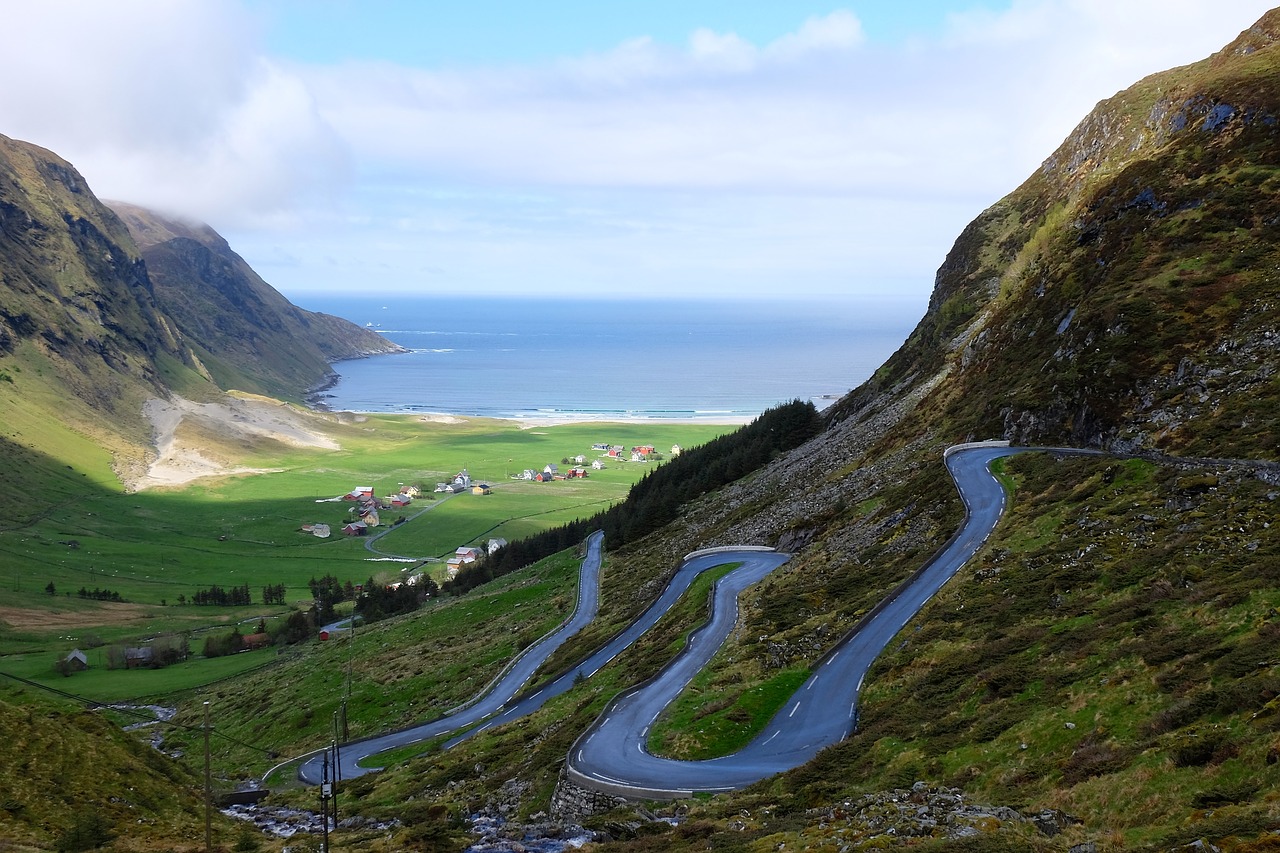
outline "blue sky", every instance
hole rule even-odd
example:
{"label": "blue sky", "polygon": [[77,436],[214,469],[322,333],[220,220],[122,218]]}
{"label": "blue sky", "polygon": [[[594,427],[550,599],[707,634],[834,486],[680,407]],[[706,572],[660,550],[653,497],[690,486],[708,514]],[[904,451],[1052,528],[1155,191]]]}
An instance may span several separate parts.
{"label": "blue sky", "polygon": [[889,44],[944,33],[947,13],[1008,7],[1008,2],[967,3],[954,0],[924,0],[836,3],[703,0],[630,0],[626,2],[491,2],[478,5],[452,2],[319,0],[257,0],[248,6],[265,21],[265,45],[272,53],[301,61],[321,64],[347,60],[377,60],[422,67],[445,67],[533,63],[606,50],[642,34],[660,42],[678,46],[700,27],[730,33],[757,44],[768,43],[794,30],[799,22],[844,8],[857,15],[869,41]]}
{"label": "blue sky", "polygon": [[51,148],[78,167],[98,194],[209,222],[276,288],[304,306],[309,293],[749,298],[906,300],[924,307],[937,268],[965,224],[1031,174],[1095,104],[1146,75],[1208,56],[1258,19],[1274,0],[1001,0],[797,2],[392,2],[329,0],[122,0],[106,3],[4,1],[6,25],[0,33],[0,72],[24,85],[0,89],[0,133]]}

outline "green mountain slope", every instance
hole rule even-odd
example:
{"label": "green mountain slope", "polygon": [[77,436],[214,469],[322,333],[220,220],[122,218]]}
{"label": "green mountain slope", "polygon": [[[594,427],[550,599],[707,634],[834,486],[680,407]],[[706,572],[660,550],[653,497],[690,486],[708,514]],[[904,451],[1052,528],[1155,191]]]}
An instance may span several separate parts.
{"label": "green mountain slope", "polygon": [[[34,695],[14,689],[7,682],[0,697],[0,847],[12,851],[90,850],[110,844],[109,849],[150,850],[204,849],[204,810],[199,777],[97,712],[55,707]],[[231,836],[230,821],[215,813],[218,840]]]}
{"label": "green mountain slope", "polygon": [[329,361],[397,351],[398,347],[372,331],[335,317],[297,308],[270,286],[208,225],[181,222],[130,204],[110,202],[139,246],[153,284],[156,301],[197,354],[201,364],[224,391],[229,388],[298,401],[302,392],[330,377]]}
{"label": "green mountain slope", "polygon": [[[607,557],[602,608],[619,620],[643,607],[683,552],[720,543],[769,544],[795,553],[793,561],[744,597],[741,630],[683,696],[655,749],[696,758],[741,744],[779,685],[814,663],[850,625],[948,539],[964,512],[941,464],[942,449],[953,442],[990,438],[1144,453],[1145,459],[1058,460],[1031,455],[1008,464],[1014,510],[982,555],[905,630],[869,678],[859,732],[803,769],[689,809],[683,829],[648,823],[626,808],[595,819],[621,849],[863,849],[907,845],[982,850],[1165,849],[1203,839],[1229,849],[1269,849],[1280,827],[1280,771],[1275,706],[1280,680],[1274,642],[1280,602],[1277,445],[1280,283],[1280,12],[1272,12],[1211,59],[1151,77],[1099,105],[1032,177],[965,228],[941,267],[927,314],[902,348],[866,384],[830,409],[824,433],[750,478],[691,505],[665,531]],[[370,810],[392,814],[407,795],[467,810],[485,804],[523,815],[546,810],[558,787],[558,758],[613,692],[652,672],[676,627],[628,652],[560,703],[519,724],[352,786]],[[859,805],[866,794],[916,783],[962,789],[966,801],[1069,812],[1078,821],[1053,838],[1008,812],[991,812],[970,838]]]}
{"label": "green mountain slope", "polygon": [[[942,448],[968,438],[1075,444],[1140,454],[1097,459],[1017,458],[1002,471],[1013,491],[1011,515],[980,555],[894,642],[868,679],[856,734],[803,767],[740,792],[678,806],[684,823],[676,829],[628,806],[592,820],[613,839],[604,850],[774,849],[1164,850],[1201,841],[1234,850],[1274,849],[1280,825],[1280,661],[1275,653],[1280,596],[1280,474],[1277,470],[1277,270],[1280,266],[1280,12],[1270,13],[1213,58],[1151,77],[1099,105],[1032,177],[965,228],[941,267],[928,312],[902,348],[867,383],[830,409],[823,433],[751,476],[689,503],[663,531],[608,554],[602,584],[602,634],[646,607],[683,553],[719,544],[770,544],[795,554],[787,566],[744,596],[740,631],[684,695],[654,749],[697,757],[734,748],[794,680],[862,615],[948,539],[965,512],[941,465]],[[484,807],[525,818],[551,808],[565,750],[611,696],[655,671],[699,620],[697,602],[689,602],[647,639],[531,718],[345,786],[344,810],[406,820],[405,847],[456,831],[452,819]],[[1025,814],[1061,809],[1045,830],[1005,809],[991,809],[960,827],[928,817],[934,795],[1017,808]],[[226,725],[257,726],[271,686],[244,684]],[[192,235],[168,228],[172,264],[198,262]],[[453,637],[414,646],[425,668]],[[874,793],[923,785],[894,799]]]}
{"label": "green mountain slope", "polygon": [[[145,401],[174,393],[208,402],[233,389],[296,401],[333,376],[329,361],[399,349],[376,334],[337,317],[300,310],[269,286],[209,226],[184,224],[131,205],[118,204],[120,215],[99,201],[73,167],[56,155],[37,146],[0,136],[0,439],[99,482],[134,477],[152,451],[152,425],[144,416]],[[32,500],[48,475],[47,466],[13,465],[0,501],[0,512],[17,521],[39,511],[44,502]]]}
{"label": "green mountain slope", "polygon": [[964,231],[940,270],[927,316],[874,382],[837,410],[841,414],[908,377],[919,381],[946,369],[947,382],[932,394],[927,410],[936,429],[940,412],[952,434],[1224,456],[1277,457],[1270,401],[1276,399],[1280,344],[1274,334],[1280,279],[1280,64],[1275,43],[1280,34],[1280,13],[1272,12],[1209,60],[1150,77],[1099,105],[1027,182],[984,213]]}

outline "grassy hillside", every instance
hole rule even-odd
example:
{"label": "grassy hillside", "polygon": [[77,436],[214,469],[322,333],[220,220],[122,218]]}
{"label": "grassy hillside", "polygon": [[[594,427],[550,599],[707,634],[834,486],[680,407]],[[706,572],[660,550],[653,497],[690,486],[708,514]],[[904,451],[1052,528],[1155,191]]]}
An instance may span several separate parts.
{"label": "grassy hillside", "polygon": [[[788,565],[746,596],[741,629],[677,706],[655,748],[690,757],[731,749],[780,700],[778,688],[814,662],[851,623],[946,540],[964,513],[940,461],[945,445],[975,437],[1089,445],[1149,455],[1090,461],[1028,456],[1009,464],[1014,511],[984,552],[902,635],[869,680],[858,733],[805,767],[740,793],[690,805],[682,829],[649,823],[633,808],[595,819],[625,849],[855,849],[896,844],[967,849],[1165,849],[1203,839],[1229,849],[1266,849],[1279,825],[1273,716],[1277,679],[1271,624],[1280,605],[1274,513],[1280,482],[1274,469],[1157,456],[1275,459],[1277,254],[1278,14],[1273,12],[1215,58],[1148,79],[1099,106],[1031,179],[965,229],[940,270],[931,309],[906,344],[867,384],[831,409],[825,433],[766,469],[690,507],[660,535],[608,556],[605,600],[646,600],[682,550],[729,542],[776,545],[796,554]],[[454,750],[360,782],[353,791],[376,812],[412,794],[457,815],[488,803],[528,815],[545,810],[562,751],[614,691],[636,682],[673,651],[677,630],[650,639],[526,723],[492,731]],[[1073,815],[1069,831],[1051,838],[1009,812],[993,812],[973,839],[945,841],[942,828],[896,842],[856,804],[865,795],[918,782],[960,789],[968,799],[1033,812],[1055,808]]]}
{"label": "grassy hillside", "polygon": [[875,380],[832,413],[842,418],[872,396],[905,381],[917,383],[945,369],[949,375],[912,419],[912,429],[945,429],[953,436],[999,436],[1025,442],[1057,442],[1213,456],[1277,457],[1268,401],[1276,399],[1280,353],[1275,340],[1280,242],[1280,92],[1274,82],[1280,71],[1280,13],[1272,11],[1225,49],[1202,62],[1150,77],[1099,105],[1027,182],[984,213],[961,235],[941,268],[928,313],[902,350],[883,367]]}
{"label": "grassy hillside", "polygon": [[[188,768],[168,758],[99,712],[68,709],[8,681],[0,685],[0,846],[15,853],[56,850],[89,850],[110,844],[110,849],[191,851],[204,849],[203,780]],[[217,842],[228,843],[237,836],[230,821],[215,811],[213,825]]]}
{"label": "grassy hillside", "polygon": [[[792,561],[744,597],[740,629],[674,709],[652,746],[688,758],[732,750],[841,634],[949,538],[965,513],[940,460],[944,446],[974,437],[1086,445],[1124,452],[1102,460],[1022,455],[1001,472],[1014,491],[1010,515],[977,558],[903,631],[868,678],[857,732],[804,767],[736,793],[662,808],[682,819],[676,828],[633,806],[591,818],[612,850],[744,849],[1166,850],[1200,841],[1235,851],[1273,849],[1280,826],[1277,629],[1280,598],[1277,469],[1229,460],[1276,462],[1278,198],[1280,167],[1280,12],[1273,12],[1210,60],[1148,78],[1098,107],[1028,181],[966,228],[942,266],[928,313],[901,350],[866,384],[830,410],[824,433],[747,477],[688,504],[664,530],[606,555],[601,620],[548,665],[549,670],[596,644],[651,601],[683,552],[714,544],[768,544],[793,553]],[[572,561],[567,555],[440,609],[385,625],[349,646],[326,646],[186,699],[187,714],[212,694],[228,727],[255,744],[299,746],[325,740],[343,667],[350,667],[360,726],[435,712],[469,690],[559,611]],[[346,809],[404,821],[392,845],[457,850],[462,817],[483,808],[526,819],[548,809],[566,749],[613,695],[658,670],[702,617],[705,599],[695,591],[643,641],[532,717],[344,786]],[[163,561],[212,572],[218,548],[291,576],[327,547],[286,541],[273,533],[317,496],[374,474],[397,480],[415,471],[411,443],[376,419],[364,442],[350,423],[346,451],[296,477],[301,490],[287,495],[262,477],[109,505],[119,517],[75,516],[101,555],[118,536],[164,544]],[[936,795],[994,806],[963,826],[922,824],[915,808]],[[65,556],[38,561],[69,536],[44,514],[15,558],[62,572]],[[485,476],[511,454],[479,435],[447,463]],[[230,755],[224,773],[266,761],[248,752]],[[353,834],[339,839],[351,849],[378,849],[385,842]],[[1012,811],[1052,816],[1044,831]],[[262,449],[262,467],[287,461]]]}

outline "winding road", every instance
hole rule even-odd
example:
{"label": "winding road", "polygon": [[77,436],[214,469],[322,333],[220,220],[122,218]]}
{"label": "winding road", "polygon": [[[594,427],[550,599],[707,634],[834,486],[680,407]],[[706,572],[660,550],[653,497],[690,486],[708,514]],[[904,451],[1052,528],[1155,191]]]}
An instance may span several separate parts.
{"label": "winding road", "polygon": [[992,460],[1021,451],[1004,445],[976,445],[949,450],[945,461],[966,505],[966,522],[940,552],[870,612],[814,668],[810,676],[754,740],[737,753],[705,761],[681,761],[654,756],[645,749],[649,729],[663,709],[714,654],[736,623],[736,593],[756,580],[750,577],[738,580],[739,571],[723,578],[717,588],[715,617],[689,643],[682,655],[649,684],[618,697],[572,747],[567,766],[570,779],[584,786],[632,798],[671,798],[740,788],[808,762],[822,749],[842,740],[855,728],[858,696],[864,676],[880,652],[937,591],[978,551],[998,522],[1005,507],[1005,491],[989,469]]}
{"label": "winding road", "polygon": [[[557,647],[596,617],[602,534],[596,533],[588,541],[588,554],[582,564],[578,606],[568,621],[520,655],[487,690],[455,713],[435,721],[341,746],[341,779],[372,772],[358,763],[373,754],[459,732],[444,744],[447,748],[485,729],[525,716],[604,666],[657,622],[703,571],[731,562],[742,564],[716,582],[711,620],[692,634],[684,650],[653,679],[617,697],[594,724],[580,736],[568,755],[567,772],[572,780],[584,786],[632,798],[668,798],[735,789],[803,764],[825,747],[843,740],[853,730],[861,680],[879,653],[936,592],[978,551],[998,522],[1006,505],[1004,490],[988,468],[994,459],[1024,451],[1004,444],[984,443],[949,448],[944,459],[966,505],[966,521],[942,550],[873,609],[815,667],[811,675],[754,741],[737,753],[707,761],[681,761],[652,756],[645,747],[650,727],[662,710],[712,657],[738,620],[737,596],[788,560],[789,555],[766,549],[719,549],[688,556],[657,600],[619,635],[564,674],[527,696],[517,694]],[[298,777],[312,785],[321,782],[322,758],[317,754],[303,762]]]}

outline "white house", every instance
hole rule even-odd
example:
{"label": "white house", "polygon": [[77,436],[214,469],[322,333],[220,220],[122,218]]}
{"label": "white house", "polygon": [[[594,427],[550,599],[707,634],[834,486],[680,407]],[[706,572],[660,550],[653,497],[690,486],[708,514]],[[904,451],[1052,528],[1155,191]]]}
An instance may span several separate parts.
{"label": "white house", "polygon": [[492,538],[488,540],[487,547],[488,554],[492,554],[509,543],[503,538]]}

